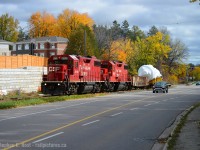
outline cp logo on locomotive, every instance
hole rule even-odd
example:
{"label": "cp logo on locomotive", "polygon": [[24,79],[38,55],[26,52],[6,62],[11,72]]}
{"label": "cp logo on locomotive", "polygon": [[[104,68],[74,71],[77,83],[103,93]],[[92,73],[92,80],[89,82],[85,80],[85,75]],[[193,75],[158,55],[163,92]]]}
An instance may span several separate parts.
{"label": "cp logo on locomotive", "polygon": [[60,67],[49,67],[49,72],[52,72],[60,70]]}

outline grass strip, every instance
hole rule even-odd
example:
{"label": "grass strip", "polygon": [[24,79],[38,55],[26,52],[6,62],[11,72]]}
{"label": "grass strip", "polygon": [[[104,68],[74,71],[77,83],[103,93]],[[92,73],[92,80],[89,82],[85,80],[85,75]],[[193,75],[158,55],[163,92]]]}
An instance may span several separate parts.
{"label": "grass strip", "polygon": [[180,121],[174,130],[172,135],[171,136],[170,140],[168,141],[168,145],[167,150],[173,150],[175,145],[176,145],[177,140],[181,131],[181,130],[185,124],[187,120],[188,116],[192,111],[198,107],[200,107],[200,103],[195,104],[189,111],[188,109],[188,111],[180,120]]}
{"label": "grass strip", "polygon": [[106,94],[103,93],[99,93],[101,94],[88,94],[78,95],[62,96],[43,97],[34,98],[18,100],[12,100],[0,102],[0,109],[6,109],[20,107],[33,105],[37,105],[41,104],[50,103],[61,101],[71,100],[74,99],[89,98],[97,96],[102,96]]}

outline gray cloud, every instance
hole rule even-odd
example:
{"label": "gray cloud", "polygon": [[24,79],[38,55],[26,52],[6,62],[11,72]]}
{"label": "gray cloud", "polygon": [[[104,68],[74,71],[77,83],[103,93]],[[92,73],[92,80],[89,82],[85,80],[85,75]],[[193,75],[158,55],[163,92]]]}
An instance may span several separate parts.
{"label": "gray cloud", "polygon": [[27,22],[32,13],[39,11],[46,11],[53,14],[55,17],[65,9],[67,8],[78,11],[81,13],[87,12],[94,20],[96,24],[111,25],[114,20],[116,20],[121,23],[125,20],[129,21],[130,28],[134,25],[138,25],[142,29],[147,31],[150,27],[154,25],[158,27],[166,27],[170,31],[171,35],[174,39],[177,38],[183,41],[188,47],[190,51],[190,57],[187,62],[199,63],[200,57],[200,53],[199,49],[200,45],[200,37],[199,39],[200,31],[199,25],[200,21],[200,7],[198,3],[190,4],[189,0],[181,1],[169,0],[167,1],[153,0],[91,0],[52,0],[0,0],[0,15],[3,14],[8,13],[13,16],[20,21],[22,26],[27,26]]}

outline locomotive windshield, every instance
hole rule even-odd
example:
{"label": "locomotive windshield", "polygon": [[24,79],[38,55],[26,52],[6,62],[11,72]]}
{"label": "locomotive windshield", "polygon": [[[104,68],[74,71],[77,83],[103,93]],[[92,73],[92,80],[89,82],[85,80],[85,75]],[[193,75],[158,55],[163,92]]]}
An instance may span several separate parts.
{"label": "locomotive windshield", "polygon": [[67,60],[53,60],[55,61],[50,61],[49,64],[67,64]]}
{"label": "locomotive windshield", "polygon": [[68,60],[68,58],[66,57],[57,58],[59,57],[53,57],[53,60],[49,61],[49,64],[67,64]]}

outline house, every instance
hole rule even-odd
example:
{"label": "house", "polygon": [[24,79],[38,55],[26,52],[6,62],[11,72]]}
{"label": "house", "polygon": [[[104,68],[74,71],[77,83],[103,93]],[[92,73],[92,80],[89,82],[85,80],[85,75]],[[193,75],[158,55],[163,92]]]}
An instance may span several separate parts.
{"label": "house", "polygon": [[15,43],[7,41],[3,40],[0,40],[0,55],[6,56],[10,56],[11,55],[11,51],[14,44]]}
{"label": "house", "polygon": [[34,55],[44,57],[49,57],[53,55],[59,55],[64,54],[67,46],[68,40],[69,39],[61,37],[53,36],[51,37],[42,37],[31,39],[26,40],[19,42],[16,43],[16,50],[14,51],[12,51],[12,55],[24,55],[22,54]]}

